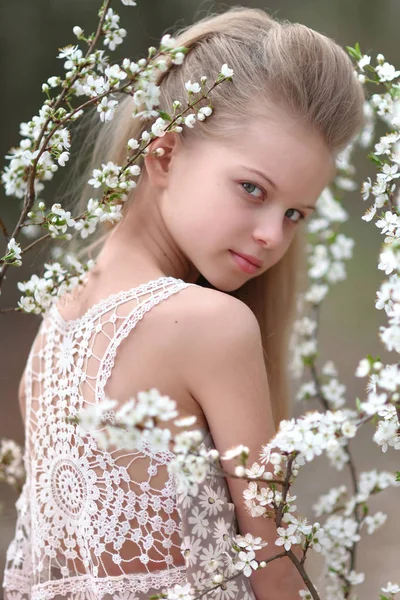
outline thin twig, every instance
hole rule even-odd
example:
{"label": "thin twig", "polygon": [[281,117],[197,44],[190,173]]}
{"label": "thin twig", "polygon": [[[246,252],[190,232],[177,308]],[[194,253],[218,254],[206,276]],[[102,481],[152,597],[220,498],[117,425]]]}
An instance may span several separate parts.
{"label": "thin twig", "polygon": [[0,228],[7,242],[8,242],[10,238],[7,231],[6,227],[1,217],[0,218]]}
{"label": "thin twig", "polygon": [[27,246],[21,251],[21,255],[26,253],[26,252],[30,250],[39,243],[51,237],[51,235],[52,234],[48,233],[37,239]]}
{"label": "thin twig", "polygon": [[9,308],[4,308],[0,309],[0,313],[20,312],[21,312],[21,309],[18,307],[7,307]]}
{"label": "thin twig", "polygon": [[320,600],[320,597],[303,566],[302,562],[300,561],[292,550],[287,551],[287,555],[295,566],[301,576],[307,587],[313,599],[314,600]]}

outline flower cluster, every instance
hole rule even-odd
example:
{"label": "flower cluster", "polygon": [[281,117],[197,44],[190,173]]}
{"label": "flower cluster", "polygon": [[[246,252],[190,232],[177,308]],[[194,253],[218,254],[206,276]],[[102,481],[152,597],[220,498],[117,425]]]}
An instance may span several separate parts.
{"label": "flower cluster", "polygon": [[12,440],[4,438],[0,440],[0,482],[4,482],[14,487],[18,490],[22,490],[22,486],[25,476],[25,471],[23,461],[22,448]]}
{"label": "flower cluster", "polygon": [[23,312],[38,314],[47,311],[56,298],[70,291],[77,285],[83,282],[87,272],[94,266],[94,262],[90,260],[87,264],[83,264],[70,254],[66,254],[64,265],[59,262],[49,263],[45,263],[45,271],[43,277],[39,277],[34,273],[29,280],[24,282],[18,282],[17,287],[23,294],[17,304]]}

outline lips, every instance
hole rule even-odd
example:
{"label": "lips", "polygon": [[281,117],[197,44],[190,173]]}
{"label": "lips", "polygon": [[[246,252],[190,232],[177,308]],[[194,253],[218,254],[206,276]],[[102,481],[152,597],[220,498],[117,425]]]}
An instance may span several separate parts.
{"label": "lips", "polygon": [[245,254],[234,251],[236,252],[234,253],[243,258],[258,268],[259,268],[263,265],[262,261],[257,258],[250,255]]}

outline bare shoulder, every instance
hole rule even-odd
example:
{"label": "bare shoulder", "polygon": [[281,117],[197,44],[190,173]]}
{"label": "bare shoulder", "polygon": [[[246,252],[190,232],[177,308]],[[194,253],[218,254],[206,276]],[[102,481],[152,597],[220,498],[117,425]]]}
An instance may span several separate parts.
{"label": "bare shoulder", "polygon": [[[225,293],[205,288],[192,288],[190,298],[188,289],[185,299],[185,305],[182,313],[182,328],[180,339],[181,374],[189,391],[202,407],[209,420],[224,419],[223,412],[243,403],[243,398],[247,399],[247,405],[253,404],[254,414],[262,403],[264,410],[269,404],[268,380],[265,366],[261,333],[258,321],[250,308],[242,301]],[[218,408],[215,400],[219,395]],[[267,417],[268,408],[263,414]]]}
{"label": "bare shoulder", "polygon": [[193,286],[185,291],[180,298],[182,322],[182,335],[186,337],[186,342],[190,341],[197,346],[210,343],[222,345],[244,337],[261,340],[260,328],[257,320],[251,309],[242,301],[226,293],[199,286]]}

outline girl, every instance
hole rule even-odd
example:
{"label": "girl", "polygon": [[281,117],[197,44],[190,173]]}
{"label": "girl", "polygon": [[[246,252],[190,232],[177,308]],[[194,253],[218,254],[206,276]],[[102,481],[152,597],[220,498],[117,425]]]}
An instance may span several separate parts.
{"label": "girl", "polygon": [[[237,8],[206,18],[180,32],[175,43],[191,48],[182,65],[171,65],[159,78],[162,110],[169,111],[174,100],[186,99],[185,82],[207,75],[209,82],[227,62],[235,75],[212,91],[213,116],[193,128],[155,138],[142,162],[139,183],[124,206],[124,219],[107,235],[84,286],[47,312],[32,348],[20,389],[20,402],[26,425],[26,455],[27,481],[18,503],[17,531],[9,550],[4,582],[6,600],[92,598],[142,600],[176,584],[190,583],[197,594],[211,585],[215,573],[227,574],[226,553],[234,533],[258,535],[270,543],[256,552],[258,561],[278,554],[274,522],[248,515],[242,496],[248,484],[238,479],[207,479],[194,496],[178,496],[166,468],[170,454],[114,448],[101,452],[92,437],[64,419],[107,396],[122,402],[152,387],[176,400],[181,416],[196,415],[206,445],[222,452],[241,443],[250,447],[249,465],[259,460],[259,450],[273,435],[278,422],[288,415],[286,396],[286,350],[295,296],[303,222],[311,215],[319,195],[335,176],[335,156],[362,126],[363,92],[345,52],[328,38],[304,26],[274,21],[263,10]],[[209,596],[222,599],[289,600],[305,585],[286,556],[251,575],[228,580]],[[121,103],[117,117],[103,130],[96,147],[106,153],[102,160],[123,164],[128,140],[139,136],[152,122],[132,119],[132,99],[128,95]]]}

